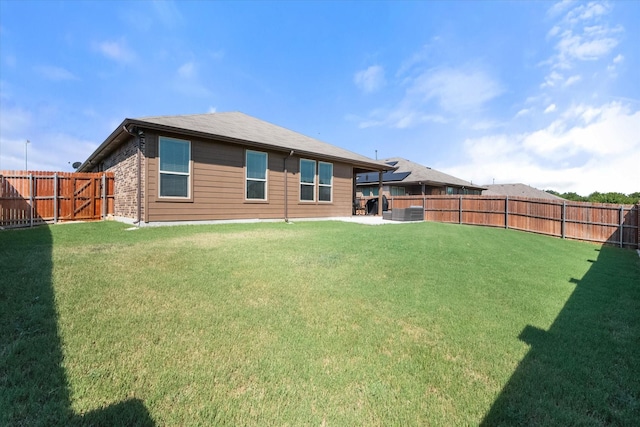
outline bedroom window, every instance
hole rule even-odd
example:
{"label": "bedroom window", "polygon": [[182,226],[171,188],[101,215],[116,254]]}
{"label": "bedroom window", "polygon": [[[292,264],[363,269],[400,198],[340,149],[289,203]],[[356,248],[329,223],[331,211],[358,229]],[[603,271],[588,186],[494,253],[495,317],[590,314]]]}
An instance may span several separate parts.
{"label": "bedroom window", "polygon": [[160,197],[188,198],[190,194],[190,151],[191,145],[189,141],[166,137],[159,137],[159,193]]}
{"label": "bedroom window", "polygon": [[332,188],[333,168],[333,164],[322,162],[318,162],[318,175],[319,179],[318,196],[318,200],[322,202],[332,202]]}
{"label": "bedroom window", "polygon": [[300,161],[300,201],[315,201],[315,188],[316,166],[316,162],[312,160],[302,159]]}
{"label": "bedroom window", "polygon": [[247,200],[267,200],[267,169],[268,157],[267,153],[247,150],[246,153],[246,191],[245,195]]}

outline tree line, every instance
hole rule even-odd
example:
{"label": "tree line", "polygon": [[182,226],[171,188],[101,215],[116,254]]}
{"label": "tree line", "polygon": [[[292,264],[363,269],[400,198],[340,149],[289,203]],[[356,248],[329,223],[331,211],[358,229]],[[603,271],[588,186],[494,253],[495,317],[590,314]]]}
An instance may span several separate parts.
{"label": "tree line", "polygon": [[640,192],[636,192],[628,194],[625,194],[617,192],[610,192],[606,193],[594,192],[585,197],[573,192],[560,193],[552,190],[545,190],[546,192],[563,198],[567,200],[574,201],[597,203],[626,204],[636,204],[640,202]]}

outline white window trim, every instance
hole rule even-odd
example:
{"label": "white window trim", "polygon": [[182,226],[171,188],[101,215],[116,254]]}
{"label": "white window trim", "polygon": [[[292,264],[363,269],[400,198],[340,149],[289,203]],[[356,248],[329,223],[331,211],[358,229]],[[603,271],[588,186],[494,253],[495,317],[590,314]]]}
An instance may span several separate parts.
{"label": "white window trim", "polygon": [[[191,159],[191,141],[170,137],[160,136],[158,139],[158,184],[157,193],[159,199],[164,199],[187,200],[191,199],[191,174],[192,170]],[[161,159],[162,155],[161,150],[161,139],[168,139],[188,143],[188,172],[163,171],[161,168]],[[187,196],[161,196],[161,174],[170,175],[176,175],[187,176]]]}
{"label": "white window trim", "polygon": [[[268,153],[254,150],[245,150],[245,184],[244,193],[245,201],[267,201],[268,199]],[[250,152],[253,153],[263,154],[266,156],[265,173],[265,179],[253,178],[248,178],[248,162],[247,157]],[[247,196],[248,182],[250,181],[265,182],[265,197],[261,199],[259,198],[248,198]]]}
{"label": "white window trim", "polygon": [[[318,190],[318,196],[317,198],[319,203],[333,203],[333,189],[334,167],[333,163],[317,161]],[[320,164],[325,164],[331,166],[331,184],[320,184]],[[320,200],[320,187],[330,187],[330,200]]]}
{"label": "white window trim", "polygon": [[[299,201],[303,203],[312,203],[316,201],[316,197],[317,167],[317,160],[305,159],[301,158],[299,165],[300,170],[299,195]],[[313,183],[307,183],[302,181],[302,162],[304,161],[313,162],[314,166]],[[306,186],[310,186],[314,188],[312,194],[314,199],[310,200],[302,199],[302,191],[300,191],[303,185]]]}

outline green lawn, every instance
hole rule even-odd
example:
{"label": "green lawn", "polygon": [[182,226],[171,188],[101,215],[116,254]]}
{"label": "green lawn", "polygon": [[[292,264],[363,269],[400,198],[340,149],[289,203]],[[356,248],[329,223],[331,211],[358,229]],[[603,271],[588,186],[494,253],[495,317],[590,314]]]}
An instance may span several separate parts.
{"label": "green lawn", "polygon": [[562,240],[509,230],[433,223],[372,226],[335,222],[278,223],[146,228],[126,232],[127,225],[106,222],[64,225],[0,232],[0,425],[290,425],[340,426],[439,425],[633,425],[640,417],[640,259],[635,251]]}

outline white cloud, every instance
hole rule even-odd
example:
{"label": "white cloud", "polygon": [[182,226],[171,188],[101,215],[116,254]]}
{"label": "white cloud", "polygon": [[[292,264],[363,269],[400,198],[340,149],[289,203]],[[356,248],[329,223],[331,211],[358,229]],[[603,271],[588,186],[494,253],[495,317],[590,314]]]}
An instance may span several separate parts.
{"label": "white cloud", "polygon": [[[565,2],[552,6],[549,10],[549,15],[556,17],[564,13],[547,33],[547,38],[555,41],[555,54],[547,60],[541,63],[550,67],[550,71],[541,87],[558,87],[557,83],[561,82],[565,78],[557,71],[573,69],[580,63],[585,61],[594,62],[607,58],[619,44],[624,30],[622,26],[612,26],[606,21],[611,9],[610,3],[594,1],[589,3],[573,3]],[[561,87],[570,86],[579,80],[574,75],[568,78]],[[613,71],[610,66],[608,71]]]}
{"label": "white cloud", "polygon": [[29,170],[60,171],[71,171],[71,163],[84,160],[97,148],[98,144],[94,142],[76,138],[72,135],[64,134],[50,134],[45,132],[25,130],[24,134],[29,136],[30,144],[25,148],[27,138],[8,138],[0,135],[0,169],[7,170],[25,170],[25,160]]}
{"label": "white cloud", "polygon": [[577,35],[567,30],[561,37],[556,46],[556,50],[558,50],[561,62],[564,67],[564,61],[570,61],[574,59],[581,60],[597,60],[611,52],[618,44],[619,39],[609,36],[602,36],[602,34],[590,34],[586,32],[581,35]]}
{"label": "white cloud", "polygon": [[613,60],[614,63],[616,64],[620,63],[624,60],[624,56],[622,54],[618,54]]}
{"label": "white cloud", "polygon": [[46,79],[54,81],[74,80],[78,78],[72,73],[64,68],[55,66],[39,66],[34,68],[36,72],[37,72]]}
{"label": "white cloud", "polygon": [[581,80],[581,76],[579,75],[574,75],[567,78],[567,79],[564,83],[564,85],[565,87],[570,86],[574,84],[579,82]]}
{"label": "white cloud", "polygon": [[551,17],[555,17],[563,13],[569,8],[573,6],[576,2],[575,0],[563,0],[557,3],[556,3],[548,10],[547,14]]}
{"label": "white cloud", "polygon": [[544,110],[544,114],[547,114],[555,111],[556,110],[556,106],[555,104],[551,104]]}
{"label": "white cloud", "polygon": [[357,72],[354,77],[354,81],[357,87],[366,93],[372,93],[380,89],[386,83],[384,73],[383,67],[376,65],[375,66],[371,66],[364,70]]}
{"label": "white cloud", "polygon": [[565,18],[568,21],[572,23],[577,23],[581,21],[589,21],[600,16],[607,14],[610,10],[610,6],[604,2],[593,1],[585,4],[578,4],[578,6],[570,10],[567,14]]}
{"label": "white cloud", "polygon": [[571,107],[556,121],[546,128],[533,133],[523,140],[523,147],[540,156],[550,159],[569,157],[578,153],[600,156],[614,154],[624,154],[635,148],[640,151],[640,110],[634,114],[617,102],[613,102],[597,108],[580,105]]}
{"label": "white cloud", "polygon": [[197,65],[194,62],[190,61],[181,65],[177,70],[174,85],[175,90],[184,95],[192,97],[204,98],[210,96],[211,92],[201,81],[199,77]]}
{"label": "white cloud", "polygon": [[[448,123],[453,115],[466,121],[470,114],[475,114],[483,110],[486,104],[504,92],[502,85],[489,74],[483,67],[476,64],[469,64],[458,67],[444,67],[432,69],[420,69],[419,62],[421,55],[415,55],[410,60],[402,65],[405,73],[411,68],[411,76],[404,78],[400,87],[405,87],[402,99],[393,107],[375,109],[368,114],[368,118],[360,121],[359,127],[364,128],[380,126],[403,129],[426,123]],[[490,120],[477,120],[475,124],[486,130]]]}
{"label": "white cloud", "polygon": [[0,169],[9,170],[23,170],[25,166],[25,144],[27,140],[31,141],[26,148],[29,170],[46,170],[51,171],[72,170],[69,162],[84,160],[99,144],[69,134],[52,131],[52,120],[56,120],[56,116],[50,116],[46,109],[33,111],[21,107],[13,103],[11,97],[2,92],[0,106]]}
{"label": "white cloud", "polygon": [[[74,162],[86,160],[91,153],[97,148],[99,144],[93,141],[78,138],[72,135],[59,133],[47,136],[47,145],[42,149],[36,140],[29,148],[33,149],[33,153],[29,157],[30,169],[50,170],[54,171],[59,170],[69,170]],[[54,155],[51,153],[50,147],[59,147]]]}
{"label": "white cloud", "polygon": [[435,49],[437,49],[442,42],[442,38],[438,36],[435,36],[418,51],[402,62],[396,74],[396,77],[400,77],[417,70],[418,74],[423,71],[422,67],[424,63],[428,62],[432,56]]}
{"label": "white cloud", "polygon": [[545,82],[541,84],[541,88],[549,87],[553,87],[564,78],[561,74],[556,71],[552,71],[545,79]]}
{"label": "white cloud", "polygon": [[531,113],[531,109],[529,108],[526,108],[519,110],[516,114],[514,118],[522,117],[523,116],[527,115]]}
{"label": "white cloud", "polygon": [[631,193],[640,190],[640,183],[637,178],[638,165],[640,161],[640,110],[635,111],[617,101],[599,106],[575,105],[563,112],[558,119],[547,126],[532,132],[517,134],[497,134],[481,138],[467,139],[464,143],[464,151],[468,156],[468,163],[442,170],[455,176],[465,177],[477,183],[491,183],[493,179],[502,183],[520,182],[542,189],[553,189],[560,192],[573,191],[586,196],[594,191]]}
{"label": "white cloud", "polygon": [[443,115],[423,113],[419,111],[401,107],[399,107],[394,110],[390,111],[379,109],[372,111],[367,119],[362,119],[358,117],[351,117],[351,119],[358,121],[360,128],[368,128],[372,127],[385,126],[398,129],[404,129],[425,123],[437,123],[442,124],[447,123],[447,119]]}
{"label": "white cloud", "polygon": [[117,41],[105,41],[95,44],[95,48],[101,53],[108,58],[117,62],[122,63],[129,63],[135,60],[136,56],[134,52],[129,48],[124,40]]}
{"label": "white cloud", "polygon": [[32,123],[32,115],[29,111],[16,107],[10,107],[9,104],[10,100],[3,100],[0,104],[0,136],[13,135],[21,132],[29,128]]}
{"label": "white cloud", "polygon": [[184,24],[185,22],[185,18],[179,10],[175,1],[169,0],[164,0],[162,1],[154,1],[151,3],[156,16],[163,25],[168,28],[175,28]]}
{"label": "white cloud", "polygon": [[180,77],[183,78],[187,78],[187,79],[195,77],[196,73],[196,71],[195,66],[193,62],[187,62],[178,68],[177,72]]}
{"label": "white cloud", "polygon": [[416,78],[408,91],[409,96],[416,97],[418,101],[426,101],[436,99],[443,110],[457,114],[480,108],[487,102],[503,93],[503,89],[499,83],[492,78],[482,69],[470,67],[446,68],[427,71]]}

